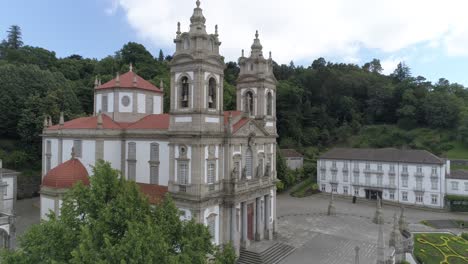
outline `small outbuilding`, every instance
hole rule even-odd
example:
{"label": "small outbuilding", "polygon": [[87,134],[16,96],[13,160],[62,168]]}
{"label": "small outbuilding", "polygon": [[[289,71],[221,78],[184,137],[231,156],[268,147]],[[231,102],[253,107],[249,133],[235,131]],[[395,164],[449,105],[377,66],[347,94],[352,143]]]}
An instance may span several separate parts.
{"label": "small outbuilding", "polygon": [[281,153],[283,157],[286,161],[288,168],[293,170],[302,168],[303,166],[303,159],[304,161],[303,155],[294,149],[281,149]]}

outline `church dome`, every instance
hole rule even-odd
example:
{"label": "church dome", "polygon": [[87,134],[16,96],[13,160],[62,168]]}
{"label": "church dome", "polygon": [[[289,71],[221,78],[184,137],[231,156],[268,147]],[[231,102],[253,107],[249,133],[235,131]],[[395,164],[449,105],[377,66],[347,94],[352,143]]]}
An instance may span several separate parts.
{"label": "church dome", "polygon": [[72,186],[80,181],[85,185],[89,185],[90,183],[88,173],[86,169],[79,159],[72,158],[49,171],[43,179],[42,186],[53,188],[71,188]]}

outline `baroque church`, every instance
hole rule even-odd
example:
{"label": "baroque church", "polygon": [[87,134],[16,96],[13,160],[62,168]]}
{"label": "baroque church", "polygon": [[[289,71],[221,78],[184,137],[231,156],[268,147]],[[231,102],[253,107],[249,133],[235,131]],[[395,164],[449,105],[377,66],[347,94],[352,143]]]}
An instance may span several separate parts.
{"label": "baroque church", "polygon": [[226,65],[219,51],[220,43],[217,25],[214,34],[208,34],[199,0],[197,0],[188,32],[182,32],[178,23],[175,39],[175,52],[170,63],[170,113],[163,113],[163,83],[158,87],[137,75],[130,66],[129,71],[104,84],[96,79],[94,93],[94,115],[65,121],[62,114],[58,124],[52,124],[49,117],[44,121],[42,162],[41,217],[45,220],[50,211],[59,212],[64,193],[78,181],[88,185],[93,165],[100,159],[110,162],[112,167],[121,171],[122,176],[137,183],[151,203],[158,203],[167,192],[171,194],[184,219],[193,219],[208,226],[214,244],[220,245],[232,242],[237,251],[253,241],[272,239],[276,226],[276,82],[273,72],[271,52],[269,58],[264,57],[261,43],[256,32],[249,57],[245,57],[243,50],[238,62],[240,71],[236,89],[236,110],[223,111],[223,73]]}

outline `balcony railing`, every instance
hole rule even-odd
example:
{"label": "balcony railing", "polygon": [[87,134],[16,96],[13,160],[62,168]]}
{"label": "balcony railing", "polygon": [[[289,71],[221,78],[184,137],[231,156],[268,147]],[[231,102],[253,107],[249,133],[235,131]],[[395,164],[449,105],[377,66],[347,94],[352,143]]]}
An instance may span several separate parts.
{"label": "balcony railing", "polygon": [[432,173],[430,177],[433,178],[438,178],[438,174],[434,173]]}
{"label": "balcony railing", "polygon": [[388,175],[395,176],[396,175],[395,171],[390,171],[389,170]]}
{"label": "balcony railing", "polygon": [[408,174],[409,176],[408,171],[402,171],[401,174],[401,176],[408,176]]}
{"label": "balcony railing", "polygon": [[320,170],[322,171],[326,171],[326,166],[322,165],[320,165]]}
{"label": "balcony railing", "polygon": [[358,168],[353,168],[353,172],[359,173],[360,171],[360,169]]}
{"label": "balcony railing", "polygon": [[415,172],[414,175],[416,177],[424,177],[424,176],[423,172]]}
{"label": "balcony railing", "polygon": [[424,192],[425,190],[426,189],[421,186],[417,186],[413,188],[413,191],[418,192]]}
{"label": "balcony railing", "polygon": [[369,168],[365,168],[363,172],[365,173],[378,174],[382,174],[385,172],[382,170],[374,170]]}

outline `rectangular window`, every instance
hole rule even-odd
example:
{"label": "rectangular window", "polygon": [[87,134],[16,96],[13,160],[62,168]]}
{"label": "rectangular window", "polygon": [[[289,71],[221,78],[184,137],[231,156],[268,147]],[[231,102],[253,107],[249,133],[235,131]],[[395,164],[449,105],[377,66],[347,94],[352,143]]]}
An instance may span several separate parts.
{"label": "rectangular window", "polygon": [[370,173],[366,173],[365,176],[365,181],[366,185],[370,185],[371,183],[371,177]]}
{"label": "rectangular window", "polygon": [[383,170],[382,166],[383,165],[379,163],[378,166],[378,171],[382,171]]}
{"label": "rectangular window", "polygon": [[432,169],[432,175],[437,175],[437,167],[433,166]]}
{"label": "rectangular window", "polygon": [[337,182],[337,173],[338,172],[334,171],[332,173],[332,180],[333,182]]}
{"label": "rectangular window", "polygon": [[382,175],[378,175],[377,178],[377,182],[378,186],[382,186],[383,184],[383,176]]}
{"label": "rectangular window", "polygon": [[343,180],[344,182],[348,182],[348,173],[343,173]]}
{"label": "rectangular window", "polygon": [[431,179],[431,189],[433,190],[437,190],[438,188],[438,179],[433,177]]}
{"label": "rectangular window", "polygon": [[465,187],[465,191],[468,191],[468,182],[466,182],[464,183]]}
{"label": "rectangular window", "polygon": [[393,175],[394,176],[390,176],[389,179],[389,185],[391,186],[395,186],[395,176]]}
{"label": "rectangular window", "polygon": [[368,162],[366,162],[365,168],[369,170],[370,168],[370,163]]}
{"label": "rectangular window", "polygon": [[150,184],[159,184],[159,166],[157,165],[151,165],[150,168]]}
{"label": "rectangular window", "polygon": [[390,172],[395,172],[395,165],[391,164],[393,165],[390,165]]}
{"label": "rectangular window", "polygon": [[421,194],[416,194],[416,202],[418,203],[422,203],[423,201],[423,195]]}
{"label": "rectangular window", "polygon": [[153,106],[154,102],[153,100],[153,96],[146,96],[146,113],[149,114],[153,114]]}
{"label": "rectangular window", "polygon": [[356,188],[355,186],[354,190],[354,194],[355,196],[359,196],[359,188]]}
{"label": "rectangular window", "polygon": [[404,187],[408,187],[408,176],[402,176],[402,186]]}
{"label": "rectangular window", "polygon": [[79,157],[80,159],[82,156],[82,140],[75,140],[73,141],[73,145],[75,156],[75,157]]}
{"label": "rectangular window", "polygon": [[395,194],[392,190],[392,192],[389,192],[389,198],[390,200],[394,200],[395,198]]}
{"label": "rectangular window", "polygon": [[333,161],[332,163],[332,167],[335,168],[336,168],[336,161]]}
{"label": "rectangular window", "polygon": [[420,165],[417,166],[417,171],[418,173],[422,173],[422,166]]}
{"label": "rectangular window", "polygon": [[215,174],[216,170],[215,163],[214,161],[209,161],[207,165],[207,184],[214,184],[215,182]]}
{"label": "rectangular window", "polygon": [[359,173],[354,173],[354,183],[357,184],[359,183]]}
{"label": "rectangular window", "polygon": [[435,205],[438,204],[438,195],[436,195],[432,194],[431,197],[431,203]]}
{"label": "rectangular window", "polygon": [[346,161],[343,162],[343,167],[344,169],[348,169],[348,162]]}
{"label": "rectangular window", "polygon": [[422,185],[422,180],[419,176],[416,180],[416,187],[418,190],[422,190],[423,186],[422,188],[423,183]]}
{"label": "rectangular window", "polygon": [[188,163],[186,162],[179,162],[178,165],[178,183],[181,185],[187,185],[188,183]]}
{"label": "rectangular window", "polygon": [[320,174],[321,172],[321,180],[324,180],[322,181],[326,180],[326,176],[325,171],[321,171]]}
{"label": "rectangular window", "polygon": [[402,169],[403,171],[403,172],[407,173],[408,172],[408,168],[407,165],[403,165]]}
{"label": "rectangular window", "polygon": [[337,192],[337,186],[336,185],[332,185],[332,192],[335,193]]}
{"label": "rectangular window", "polygon": [[408,201],[408,193],[406,192],[402,192],[402,200],[404,201]]}
{"label": "rectangular window", "polygon": [[263,166],[264,161],[263,158],[260,158],[258,164],[259,162],[258,167],[258,169],[259,177],[263,177],[264,176],[264,172],[263,170],[264,164]]}
{"label": "rectangular window", "polygon": [[159,161],[159,144],[155,143],[151,143],[150,148],[150,160],[153,161]]}
{"label": "rectangular window", "polygon": [[108,112],[108,97],[107,95],[103,95],[102,98],[102,112]]}
{"label": "rectangular window", "polygon": [[343,186],[343,193],[346,195],[348,195],[348,186]]}
{"label": "rectangular window", "polygon": [[128,155],[127,159],[130,160],[136,160],[136,143],[134,142],[129,142],[128,145],[127,155]]}
{"label": "rectangular window", "polygon": [[454,181],[451,182],[452,188],[452,190],[458,190],[458,182]]}
{"label": "rectangular window", "polygon": [[359,163],[358,162],[354,162],[353,167],[354,165],[354,169],[359,169]]}
{"label": "rectangular window", "polygon": [[212,238],[212,240],[213,242],[215,238],[216,222],[216,217],[214,216],[210,216],[207,220],[208,229],[210,234]]}
{"label": "rectangular window", "polygon": [[321,186],[321,191],[324,192],[326,191],[326,186],[327,185],[323,184]]}
{"label": "rectangular window", "polygon": [[128,175],[127,179],[131,181],[136,181],[136,162],[134,161],[128,161]]}
{"label": "rectangular window", "polygon": [[46,142],[46,173],[48,173],[50,171],[51,167],[51,142],[52,141],[48,140]]}

